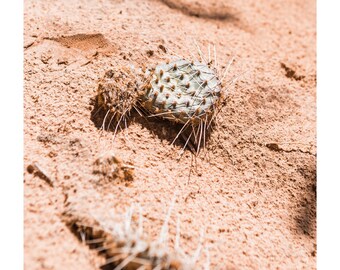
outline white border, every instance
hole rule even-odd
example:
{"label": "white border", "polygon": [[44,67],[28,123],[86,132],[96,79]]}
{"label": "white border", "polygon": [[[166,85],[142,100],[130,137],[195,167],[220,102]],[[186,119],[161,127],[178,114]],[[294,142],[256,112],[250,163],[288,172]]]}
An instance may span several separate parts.
{"label": "white border", "polygon": [[0,186],[1,212],[0,222],[1,240],[0,250],[1,258],[1,269],[23,269],[23,1],[1,1],[0,5],[1,45],[0,70],[1,86],[1,126],[0,131],[1,137],[0,141],[1,162]]}
{"label": "white border", "polygon": [[[318,113],[318,127],[317,131],[318,153],[317,205],[318,249],[317,261],[318,269],[340,269],[340,223],[339,219],[340,207],[339,169],[340,165],[340,134],[339,130],[340,122],[340,100],[339,96],[340,88],[340,41],[339,37],[340,13],[339,3],[334,0],[330,6],[329,1],[317,1],[317,31],[318,91],[317,101]],[[1,226],[1,268],[12,269],[18,269],[23,268],[23,98],[23,1],[6,1],[0,3],[1,33],[1,103],[1,181]]]}
{"label": "white border", "polygon": [[339,172],[340,164],[340,134],[339,130],[340,122],[340,100],[339,96],[340,88],[340,70],[339,66],[340,62],[340,35],[339,37],[340,14],[339,1],[323,1],[317,1],[317,61],[318,65],[317,86],[317,113],[318,117],[317,122],[318,126],[317,131],[317,143],[318,147],[317,160],[317,238],[318,249],[317,262],[318,269],[340,269],[340,224],[339,220],[340,206],[339,200],[340,196],[340,176]]}

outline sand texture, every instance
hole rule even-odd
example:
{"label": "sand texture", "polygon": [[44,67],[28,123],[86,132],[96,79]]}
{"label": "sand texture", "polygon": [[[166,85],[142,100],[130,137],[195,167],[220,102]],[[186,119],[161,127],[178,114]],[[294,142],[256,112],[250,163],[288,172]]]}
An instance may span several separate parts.
{"label": "sand texture", "polygon": [[[142,208],[143,232],[151,242],[158,239],[172,201],[176,194],[169,220],[169,248],[175,247],[176,226],[180,220],[180,247],[191,256],[202,241],[202,248],[195,269],[202,269],[210,257],[210,269],[316,269],[316,1],[280,0],[205,1],[197,0],[71,0],[47,1],[26,0],[24,11],[24,200],[24,227],[25,269],[99,269],[105,258],[80,241],[65,222],[65,213],[71,209],[83,215],[105,217],[109,223],[108,213],[124,214],[133,206]],[[103,117],[96,113],[93,102],[100,80],[108,70],[118,66],[153,67],[178,55],[188,59],[199,56],[196,41],[205,57],[213,59],[215,45],[218,70],[222,70],[235,58],[224,78],[225,82],[238,78],[235,84],[227,89],[228,94],[204,149],[196,157],[189,149],[185,149],[181,158],[177,158],[185,143],[181,137],[171,146],[178,130],[172,123],[153,117],[144,117],[132,111],[129,121],[116,130],[113,125],[102,130]]]}

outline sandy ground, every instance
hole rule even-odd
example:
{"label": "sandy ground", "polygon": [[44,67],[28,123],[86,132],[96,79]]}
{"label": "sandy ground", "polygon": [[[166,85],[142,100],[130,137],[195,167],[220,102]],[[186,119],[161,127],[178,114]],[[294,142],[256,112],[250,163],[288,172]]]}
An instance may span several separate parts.
{"label": "sandy ground", "polygon": [[[25,200],[24,237],[25,269],[98,269],[102,259],[98,254],[79,241],[63,221],[63,212],[73,202],[85,211],[100,213],[112,211],[123,213],[132,205],[139,204],[143,210],[145,234],[152,240],[158,237],[172,198],[177,189],[176,202],[169,221],[170,245],[173,245],[177,216],[181,223],[181,246],[188,254],[192,254],[199,244],[201,230],[205,231],[202,246],[210,252],[210,269],[316,269],[316,42],[315,1],[281,0],[260,1],[256,0],[229,1],[151,0],[44,1],[26,0],[25,5],[24,24],[24,111],[25,169],[35,163],[53,183],[52,187],[41,174],[24,171]],[[91,99],[95,96],[99,79],[111,68],[118,65],[154,66],[175,54],[188,58],[198,53],[193,40],[197,40],[205,56],[215,43],[219,68],[224,68],[231,58],[236,57],[225,79],[242,74],[234,87],[228,89],[228,97],[217,119],[217,128],[213,131],[205,149],[196,157],[187,149],[180,160],[175,159],[185,143],[180,140],[174,145],[169,145],[177,133],[168,122],[158,119],[145,119],[134,113],[126,129],[118,132],[113,142],[113,130],[100,130],[100,121],[95,120]],[[95,174],[93,168],[95,159],[110,150],[125,162],[135,167],[133,180],[129,183],[107,179]],[[202,252],[196,267],[201,268],[207,260],[206,253]]]}

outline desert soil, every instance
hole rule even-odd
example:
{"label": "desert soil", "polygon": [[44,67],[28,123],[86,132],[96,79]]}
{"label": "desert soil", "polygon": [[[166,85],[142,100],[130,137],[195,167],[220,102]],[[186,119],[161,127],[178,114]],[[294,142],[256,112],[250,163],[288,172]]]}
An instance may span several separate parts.
{"label": "desert soil", "polygon": [[[144,233],[151,241],[158,238],[172,199],[177,190],[175,203],[169,222],[169,245],[173,247],[178,217],[180,221],[181,249],[192,255],[202,239],[203,248],[196,267],[203,267],[207,260],[207,249],[210,257],[210,269],[316,269],[316,12],[315,1],[281,0],[203,1],[177,0],[95,0],[81,1],[26,0],[24,10],[24,118],[25,210],[24,227],[25,269],[98,269],[104,259],[77,239],[63,221],[63,214],[73,203],[85,213],[105,214],[109,212],[124,213],[135,204],[142,208],[144,219]],[[225,78],[225,83],[238,76],[236,83],[227,88],[228,96],[218,116],[215,127],[203,151],[197,157],[187,148],[179,161],[177,157],[185,143],[180,138],[174,145],[170,145],[177,132],[172,124],[161,119],[144,118],[133,112],[126,127],[118,130],[113,141],[114,128],[100,129],[101,121],[97,118],[91,101],[96,94],[99,80],[109,68],[132,65],[137,68],[146,65],[152,67],[176,55],[186,58],[198,57],[195,39],[206,58],[213,57],[214,45],[219,70],[223,70],[231,59],[235,58]],[[133,180],[113,179],[94,172],[94,161],[109,152],[134,167]],[[34,165],[38,166],[47,177],[36,171],[32,172]]]}

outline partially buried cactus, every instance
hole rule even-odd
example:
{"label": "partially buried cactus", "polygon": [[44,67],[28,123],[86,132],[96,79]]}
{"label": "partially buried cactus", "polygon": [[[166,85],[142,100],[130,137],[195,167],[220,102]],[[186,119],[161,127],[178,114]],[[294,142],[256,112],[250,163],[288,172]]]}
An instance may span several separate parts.
{"label": "partially buried cactus", "polygon": [[132,109],[136,104],[138,97],[137,92],[139,85],[134,72],[131,68],[127,67],[121,67],[114,70],[110,70],[106,72],[104,76],[99,82],[96,99],[97,101],[97,106],[102,109],[106,112],[102,127],[105,129],[105,123],[106,117],[110,115],[110,121],[109,126],[112,121],[119,125],[120,122],[124,121],[126,116]]}
{"label": "partially buried cactus", "polygon": [[206,64],[198,61],[190,61],[183,59],[174,61],[165,64],[161,64],[152,69],[148,69],[144,72],[130,67],[116,68],[107,72],[99,84],[97,97],[98,105],[102,107],[106,112],[103,124],[105,129],[105,119],[111,114],[109,126],[113,119],[116,124],[116,129],[124,117],[134,108],[139,112],[144,110],[150,117],[154,116],[171,121],[171,122],[183,125],[175,140],[182,134],[186,139],[185,147],[190,140],[195,145],[195,151],[198,153],[201,146],[205,144],[206,136],[206,132],[210,127],[216,112],[216,108],[220,105],[222,94],[222,87],[215,68],[211,67],[211,62]]}

